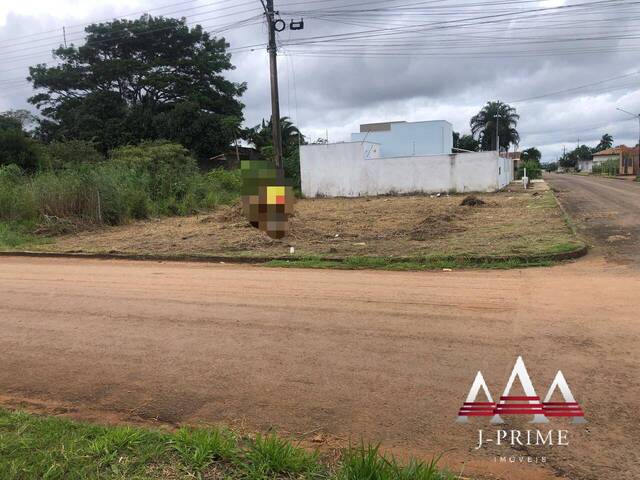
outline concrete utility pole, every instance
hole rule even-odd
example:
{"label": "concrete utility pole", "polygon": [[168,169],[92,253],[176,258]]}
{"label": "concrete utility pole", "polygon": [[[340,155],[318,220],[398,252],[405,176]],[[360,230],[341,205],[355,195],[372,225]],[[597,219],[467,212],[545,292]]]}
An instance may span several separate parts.
{"label": "concrete utility pole", "polygon": [[268,25],[268,47],[270,66],[271,100],[272,108],[271,124],[272,132],[272,138],[274,150],[274,161],[277,168],[282,168],[283,149],[280,120],[279,97],[277,63],[277,46],[276,41],[275,16],[273,0],[266,0],[265,13]]}
{"label": "concrete utility pole", "polygon": [[[638,118],[639,124],[639,132],[638,143],[638,147],[639,163],[640,161],[640,112],[639,114],[635,114],[617,107],[617,110],[632,116]],[[625,167],[626,169],[626,164]]]}
{"label": "concrete utility pole", "polygon": [[495,116],[496,120],[496,149],[499,155],[500,151],[499,134],[499,118],[501,118],[501,116],[498,111]]}

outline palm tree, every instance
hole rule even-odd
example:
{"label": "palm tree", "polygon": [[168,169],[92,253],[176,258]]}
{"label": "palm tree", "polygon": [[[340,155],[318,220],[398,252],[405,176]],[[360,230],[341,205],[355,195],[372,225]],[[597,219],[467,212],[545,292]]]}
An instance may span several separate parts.
{"label": "palm tree", "polygon": [[606,133],[604,134],[603,134],[599,143],[596,147],[595,152],[605,150],[612,147],[613,145],[613,138],[610,134]]}
{"label": "palm tree", "polygon": [[533,161],[539,163],[541,158],[541,153],[537,148],[533,147],[532,147],[522,151],[521,155],[521,159],[524,161]]}
{"label": "palm tree", "polygon": [[483,150],[496,150],[496,117],[498,114],[498,125],[500,144],[501,149],[507,150],[511,144],[518,144],[520,139],[519,135],[516,129],[519,117],[515,109],[509,105],[499,101],[492,102],[490,101],[482,108],[478,114],[472,117],[470,123],[472,135],[476,136],[480,142]]}
{"label": "palm tree", "polygon": [[[247,139],[259,150],[265,147],[272,145],[272,134],[271,119],[267,122],[263,119],[260,125],[255,126],[247,131]],[[280,120],[280,124],[283,148],[286,150],[288,146],[297,145],[300,139],[300,143],[304,143],[304,138],[298,128],[294,126],[294,125],[288,117],[282,117]]]}

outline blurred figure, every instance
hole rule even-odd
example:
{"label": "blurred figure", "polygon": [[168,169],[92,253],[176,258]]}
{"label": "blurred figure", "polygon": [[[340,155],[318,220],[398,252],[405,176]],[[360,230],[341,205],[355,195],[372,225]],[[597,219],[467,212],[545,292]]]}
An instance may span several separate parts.
{"label": "blurred figure", "polygon": [[282,170],[276,168],[271,162],[260,160],[241,161],[242,189],[242,201],[243,213],[253,226],[265,232],[270,238],[281,239],[289,232],[289,218],[293,213],[293,207],[295,200],[293,189],[288,183]]}

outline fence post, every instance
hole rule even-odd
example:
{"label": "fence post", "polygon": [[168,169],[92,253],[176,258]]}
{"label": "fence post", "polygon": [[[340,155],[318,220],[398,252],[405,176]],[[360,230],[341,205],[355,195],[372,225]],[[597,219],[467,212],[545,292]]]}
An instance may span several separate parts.
{"label": "fence post", "polygon": [[96,190],[97,196],[97,207],[98,221],[99,225],[102,225],[101,203],[100,193],[99,189]]}

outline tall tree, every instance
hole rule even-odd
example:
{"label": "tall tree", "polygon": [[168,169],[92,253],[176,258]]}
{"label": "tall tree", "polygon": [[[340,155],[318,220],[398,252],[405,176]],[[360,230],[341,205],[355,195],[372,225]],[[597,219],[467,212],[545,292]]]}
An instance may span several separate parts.
{"label": "tall tree", "polygon": [[539,163],[541,159],[541,153],[538,149],[534,147],[530,147],[530,148],[523,150],[521,154],[521,159],[524,161],[531,161]]}
{"label": "tall tree", "polygon": [[[498,120],[498,129],[501,149],[507,150],[511,144],[518,144],[520,139],[519,135],[516,129],[519,117],[514,108],[500,101],[490,101],[481,109],[479,113],[472,117],[470,123],[472,134],[479,140],[483,150],[496,150],[496,120]],[[496,115],[500,116],[496,119]]]}
{"label": "tall tree", "polygon": [[460,135],[460,133],[453,131],[453,145],[454,149],[466,150],[473,151],[478,151],[480,148],[480,144],[473,136],[468,134]]}
{"label": "tall tree", "polygon": [[213,38],[199,26],[188,28],[184,19],[144,16],[136,20],[116,20],[86,27],[86,42],[80,46],[59,47],[53,55],[62,62],[52,68],[43,63],[30,68],[30,80],[35,88],[45,90],[30,98],[30,102],[38,107],[45,118],[37,130],[44,139],[77,139],[94,141],[104,151],[117,146],[142,140],[163,138],[179,142],[203,157],[225,150],[234,138],[226,120],[229,116],[242,119],[242,104],[238,99],[247,86],[226,80],[222,72],[233,69],[225,40]]}
{"label": "tall tree", "polygon": [[596,147],[595,146],[594,152],[605,150],[612,147],[613,145],[613,138],[610,134],[606,133],[604,134],[603,134],[599,143]]}

